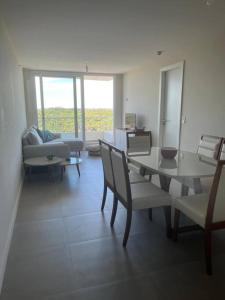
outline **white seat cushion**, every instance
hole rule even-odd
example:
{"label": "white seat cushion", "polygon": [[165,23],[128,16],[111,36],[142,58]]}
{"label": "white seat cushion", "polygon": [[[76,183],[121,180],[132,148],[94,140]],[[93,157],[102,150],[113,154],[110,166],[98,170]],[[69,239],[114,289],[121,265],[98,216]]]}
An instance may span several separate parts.
{"label": "white seat cushion", "polygon": [[187,196],[175,199],[173,203],[174,208],[178,209],[197,224],[204,228],[205,227],[205,223],[209,198],[209,194],[196,194],[198,195]]}
{"label": "white seat cushion", "polygon": [[147,183],[139,183],[133,184],[131,185],[132,201],[132,206],[134,210],[141,209],[151,208],[165,206],[170,206],[171,204],[171,199],[172,199],[170,195],[155,185],[150,182],[145,182]]}

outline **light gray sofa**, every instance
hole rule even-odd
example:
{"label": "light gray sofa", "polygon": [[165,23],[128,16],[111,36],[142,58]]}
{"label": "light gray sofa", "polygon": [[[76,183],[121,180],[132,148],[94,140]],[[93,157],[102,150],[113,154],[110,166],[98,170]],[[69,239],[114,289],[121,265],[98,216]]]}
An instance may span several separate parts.
{"label": "light gray sofa", "polygon": [[23,150],[23,154],[24,160],[28,158],[44,156],[50,155],[54,155],[59,157],[68,158],[71,156],[71,152],[80,152],[83,148],[83,141],[76,139],[63,139],[60,134],[54,134],[54,139],[48,142],[43,142],[38,134],[35,126],[33,126],[28,129],[24,132],[22,139]]}

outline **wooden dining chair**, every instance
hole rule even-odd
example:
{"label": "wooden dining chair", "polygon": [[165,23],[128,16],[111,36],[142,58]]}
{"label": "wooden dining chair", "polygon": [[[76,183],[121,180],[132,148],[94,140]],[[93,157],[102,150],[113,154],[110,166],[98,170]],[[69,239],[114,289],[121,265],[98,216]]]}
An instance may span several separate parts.
{"label": "wooden dining chair", "polygon": [[131,155],[139,155],[142,153],[150,153],[152,142],[151,131],[129,131],[126,133],[127,145],[127,152],[128,156]]}
{"label": "wooden dining chair", "polygon": [[171,199],[170,195],[156,186],[150,182],[142,183],[130,184],[128,168],[125,153],[118,149],[112,148],[111,154],[111,158],[113,170],[115,186],[115,195],[111,219],[111,226],[113,226],[115,220],[117,209],[118,201],[120,201],[127,211],[127,215],[125,231],[123,241],[123,246],[126,247],[127,242],[129,235],[131,225],[132,217],[132,210],[140,210],[152,208],[157,207],[164,207],[167,227],[167,235],[170,236],[171,232]]}
{"label": "wooden dining chair", "polygon": [[[216,164],[216,162],[219,158],[219,157],[221,150],[222,138],[217,136],[207,135],[202,135],[199,144],[197,148],[197,154],[199,155],[199,159],[207,163],[211,163],[214,160]],[[211,181],[210,179],[206,179],[202,181],[201,182],[199,177],[199,179],[192,180],[192,178],[188,178],[178,179],[179,178],[175,179],[182,184],[181,195],[184,196],[188,195],[189,189],[190,188],[192,188],[195,192],[196,193],[201,193],[204,191],[209,191],[211,186]]]}
{"label": "wooden dining chair", "polygon": [[[102,158],[103,171],[104,175],[104,180],[103,197],[102,199],[101,210],[104,210],[107,195],[107,191],[108,187],[114,194],[114,180],[112,168],[111,156],[110,154],[112,146],[108,143],[104,141],[100,140],[99,141],[101,158]],[[133,172],[130,172],[129,176],[130,178],[131,183],[143,182],[146,181],[145,178],[140,175]]]}
{"label": "wooden dining chair", "polygon": [[211,189],[209,194],[202,194],[183,197],[174,200],[173,205],[175,209],[174,224],[174,239],[176,242],[179,229],[179,221],[180,213],[182,213],[197,224],[201,228],[204,230],[205,240],[205,247],[206,269],[208,275],[212,274],[211,244],[211,235],[212,231],[225,228],[225,160],[218,161],[215,175],[213,181]]}
{"label": "wooden dining chair", "polygon": [[114,179],[112,169],[112,165],[110,151],[110,146],[109,144],[104,142],[101,140],[99,140],[100,150],[100,152],[102,160],[103,170],[104,176],[104,180],[103,197],[101,206],[101,210],[103,210],[105,205],[107,194],[107,188],[109,188],[114,194]]}
{"label": "wooden dining chair", "polygon": [[225,160],[225,138],[222,139],[220,150],[219,153],[219,160]]}
{"label": "wooden dining chair", "polygon": [[[126,133],[127,145],[127,156],[135,156],[146,155],[150,154],[151,149],[152,145],[152,138],[151,131],[129,131]],[[129,170],[131,170],[144,176],[148,175],[149,177],[149,181],[151,181],[151,177],[153,174],[137,165],[133,163],[129,162],[129,157],[128,160],[128,166]]]}
{"label": "wooden dining chair", "polygon": [[[127,132],[126,137],[127,135],[127,151],[128,157],[137,155],[150,154],[150,152],[152,145],[152,138],[151,131],[130,131],[132,132]],[[147,177],[150,182],[152,179],[152,175],[153,175],[157,174],[153,172],[133,163],[129,162],[129,158],[128,161],[128,169]],[[149,210],[149,218],[152,222],[153,215],[151,207]]]}
{"label": "wooden dining chair", "polygon": [[202,155],[206,157],[211,158],[217,160],[219,159],[219,155],[222,141],[222,138],[217,136],[207,135],[202,135],[197,150],[197,154]]}

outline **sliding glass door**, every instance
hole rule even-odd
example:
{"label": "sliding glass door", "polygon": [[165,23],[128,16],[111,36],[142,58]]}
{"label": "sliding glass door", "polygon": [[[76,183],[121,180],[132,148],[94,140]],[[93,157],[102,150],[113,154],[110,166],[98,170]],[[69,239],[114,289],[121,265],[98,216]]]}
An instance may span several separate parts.
{"label": "sliding glass door", "polygon": [[85,114],[85,133],[86,141],[95,141],[103,138],[109,141],[113,140],[113,76],[102,76],[84,75],[84,92]]}
{"label": "sliding glass door", "polygon": [[60,133],[65,138],[71,138],[78,137],[82,138],[82,134],[81,105],[80,78],[70,77],[58,77],[36,76],[35,78],[37,107],[38,119],[38,125],[40,128],[49,130],[54,133]]}
{"label": "sliding glass door", "polygon": [[67,138],[72,138],[76,137],[91,142],[96,141],[100,138],[104,138],[111,141],[113,140],[113,76],[81,75],[70,75],[66,73],[54,72],[34,74],[35,80],[36,99],[38,122],[38,127],[45,130],[49,130],[54,133],[61,133],[62,137]]}

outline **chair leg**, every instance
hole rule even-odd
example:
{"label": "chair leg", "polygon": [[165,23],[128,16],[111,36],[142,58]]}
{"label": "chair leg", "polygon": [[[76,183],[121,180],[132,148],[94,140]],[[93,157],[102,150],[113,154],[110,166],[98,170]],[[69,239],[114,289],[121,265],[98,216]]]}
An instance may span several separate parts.
{"label": "chair leg", "polygon": [[113,227],[115,220],[116,214],[117,212],[118,200],[114,194],[113,207],[111,218],[111,222],[110,223],[111,227]]}
{"label": "chair leg", "polygon": [[152,208],[149,208],[148,211],[149,220],[152,221]]}
{"label": "chair leg", "polygon": [[127,241],[129,236],[131,224],[132,216],[132,210],[128,209],[127,209],[127,216],[126,225],[123,241],[123,247],[126,247]]}
{"label": "chair leg", "polygon": [[107,192],[107,187],[105,183],[104,185],[103,196],[101,208],[102,212],[104,209],[104,208],[106,200]]}
{"label": "chair leg", "polygon": [[164,210],[166,225],[166,229],[167,237],[170,238],[171,238],[172,234],[171,218],[171,207],[169,206],[165,207],[164,206]]}
{"label": "chair leg", "polygon": [[179,223],[180,215],[180,211],[177,209],[175,209],[174,222],[173,237],[173,241],[177,241],[178,235]]}
{"label": "chair leg", "polygon": [[206,230],[205,233],[205,238],[204,236],[205,242],[205,251],[206,267],[206,271],[208,275],[212,275],[212,266],[211,249],[211,232],[210,230]]}

